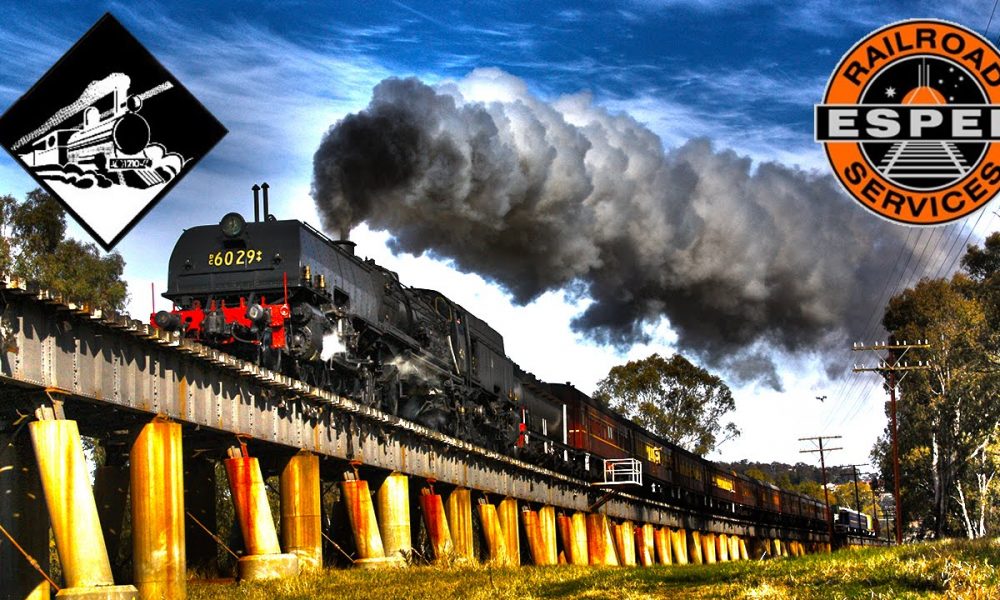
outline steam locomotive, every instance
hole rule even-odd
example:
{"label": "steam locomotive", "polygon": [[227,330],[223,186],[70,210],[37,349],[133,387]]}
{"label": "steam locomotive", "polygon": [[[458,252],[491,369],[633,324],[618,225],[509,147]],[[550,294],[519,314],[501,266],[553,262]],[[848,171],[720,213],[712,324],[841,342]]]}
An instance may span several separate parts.
{"label": "steam locomotive", "polygon": [[183,232],[170,256],[166,296],[175,307],[150,316],[153,325],[185,336],[444,433],[549,468],[593,481],[602,479],[603,459],[634,458],[641,464],[643,492],[653,498],[697,510],[774,523],[825,530],[824,507],[820,501],[725,470],[637,426],[571,385],[542,382],[506,357],[502,336],[484,321],[437,291],[403,286],[397,274],[355,254],[353,242],[331,239],[302,221],[277,219],[268,212],[267,186],[263,184],[263,220],[256,185],[253,222],[247,222],[239,213],[227,213],[218,224],[193,227]]}

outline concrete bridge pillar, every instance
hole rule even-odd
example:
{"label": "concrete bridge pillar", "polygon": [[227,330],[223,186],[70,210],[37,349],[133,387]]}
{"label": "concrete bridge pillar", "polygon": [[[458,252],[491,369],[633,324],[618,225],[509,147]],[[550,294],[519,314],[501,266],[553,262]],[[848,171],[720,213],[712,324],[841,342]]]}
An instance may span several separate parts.
{"label": "concrete bridge pillar", "polygon": [[636,549],[634,527],[632,521],[625,521],[615,526],[615,541],[621,566],[636,566]]}
{"label": "concrete bridge pillar", "polygon": [[282,471],[279,480],[281,519],[281,539],[284,550],[297,556],[300,571],[316,571],[322,569],[323,564],[322,549],[322,533],[319,456],[303,450],[291,458]]}
{"label": "concrete bridge pillar", "polygon": [[715,538],[715,547],[717,560],[720,562],[727,562],[730,560],[729,555],[729,540],[727,534],[713,534]]}
{"label": "concrete bridge pillar", "polygon": [[381,485],[377,494],[377,507],[379,527],[386,556],[404,558],[410,554],[412,550],[408,476],[398,473],[391,473]]}
{"label": "concrete bridge pillar", "polygon": [[546,558],[546,564],[554,565],[559,563],[558,558],[557,533],[556,530],[556,515],[554,506],[543,506],[538,510],[539,524],[542,543]]}
{"label": "concrete bridge pillar", "polygon": [[672,564],[671,549],[671,532],[669,528],[661,527],[655,530],[654,535],[654,539],[656,554],[659,564],[666,565]]}
{"label": "concrete bridge pillar", "polygon": [[643,566],[651,566],[655,564],[656,553],[655,542],[655,529],[653,525],[646,523],[636,529],[637,552],[639,563]]}
{"label": "concrete bridge pillar", "polygon": [[703,552],[702,559],[705,564],[715,564],[717,561],[715,542],[716,535],[713,533],[706,532],[701,534],[702,548]]}
{"label": "concrete bridge pillar", "polygon": [[472,562],[476,561],[473,536],[471,490],[459,487],[453,490],[448,496],[446,508],[448,524],[454,548],[455,554],[459,557]]}
{"label": "concrete bridge pillar", "polygon": [[587,526],[587,538],[589,563],[593,566],[618,566],[619,562],[615,550],[615,542],[606,514],[588,514],[586,518]]}
{"label": "concrete bridge pillar", "polygon": [[240,578],[250,580],[271,579],[297,575],[298,571],[298,560],[295,554],[282,554],[274,522],[272,518],[263,478],[258,460],[238,450],[230,449],[232,458],[224,460],[235,510],[247,554],[238,560],[237,570]]}
{"label": "concrete bridge pillar", "polygon": [[186,596],[185,518],[183,479],[182,429],[179,423],[155,420],[142,428],[132,447],[129,458],[132,519],[132,535],[134,580],[142,600],[183,600]]}
{"label": "concrete bridge pillar", "polygon": [[506,547],[506,541],[496,507],[482,499],[478,506],[479,514],[484,536],[488,550],[489,562],[500,565],[509,565],[510,563]]}
{"label": "concrete bridge pillar", "polygon": [[577,512],[572,515],[559,515],[557,519],[559,527],[560,536],[567,555],[567,562],[572,565],[585,566],[589,564],[586,516],[583,512]]}
{"label": "concrete bridge pillar", "polygon": [[448,521],[441,496],[433,493],[430,489],[425,488],[421,490],[420,502],[421,510],[424,520],[436,561],[446,560],[450,558],[454,552],[454,547],[449,528]]}
{"label": "concrete bridge pillar", "polygon": [[689,533],[688,546],[688,557],[691,564],[703,564],[704,560],[702,548],[702,541],[700,533],[696,530],[691,530]]}
{"label": "concrete bridge pillar", "polygon": [[518,508],[516,499],[508,497],[501,501],[498,508],[498,515],[501,527],[504,533],[506,549],[509,561],[513,565],[520,565],[520,533],[518,519]]}
{"label": "concrete bridge pillar", "polygon": [[358,567],[371,567],[391,565],[403,565],[403,560],[401,556],[386,557],[384,548],[375,511],[371,493],[367,481],[354,479],[341,482],[342,490],[349,521],[358,553],[358,558],[353,562]]}
{"label": "concrete bridge pillar", "polygon": [[687,536],[685,529],[679,529],[675,531],[670,531],[672,558],[675,564],[684,565],[689,563]]}
{"label": "concrete bridge pillar", "polygon": [[102,532],[76,421],[47,419],[33,422],[28,425],[39,469],[44,494],[66,585],[57,595],[89,599],[94,598],[134,599],[139,594],[132,585],[115,586]]}

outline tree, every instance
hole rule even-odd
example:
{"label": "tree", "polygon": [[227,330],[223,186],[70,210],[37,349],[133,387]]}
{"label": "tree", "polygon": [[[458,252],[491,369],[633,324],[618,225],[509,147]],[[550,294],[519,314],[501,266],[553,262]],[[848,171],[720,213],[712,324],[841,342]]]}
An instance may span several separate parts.
{"label": "tree", "polygon": [[68,300],[88,304],[103,310],[122,311],[128,299],[127,284],[122,278],[125,262],[117,252],[103,255],[96,245],[65,238],[66,230],[65,213],[56,200],[39,188],[28,193],[24,202],[19,203],[10,195],[0,197],[0,272],[25,280],[36,280],[41,287],[61,295]]}
{"label": "tree", "polygon": [[649,430],[699,455],[704,455],[722,443],[739,435],[739,431],[733,422],[722,424],[722,417],[736,407],[730,389],[720,378],[693,364],[677,353],[667,360],[656,353],[644,359],[633,361],[612,368],[606,378],[600,381],[594,397],[609,407]]}
{"label": "tree", "polygon": [[[921,532],[936,537],[963,531],[969,538],[986,535],[997,463],[993,455],[1000,431],[1000,404],[995,399],[1000,381],[993,356],[997,356],[995,326],[999,314],[995,284],[1000,239],[992,235],[985,249],[971,248],[963,261],[969,276],[960,273],[949,279],[925,279],[891,299],[882,322],[896,340],[928,339],[932,348],[921,355],[909,354],[907,359],[929,358],[930,370],[910,372],[899,386],[899,436],[903,517],[921,522]],[[883,459],[883,474],[891,481],[891,467],[886,463],[888,432],[872,454]]]}

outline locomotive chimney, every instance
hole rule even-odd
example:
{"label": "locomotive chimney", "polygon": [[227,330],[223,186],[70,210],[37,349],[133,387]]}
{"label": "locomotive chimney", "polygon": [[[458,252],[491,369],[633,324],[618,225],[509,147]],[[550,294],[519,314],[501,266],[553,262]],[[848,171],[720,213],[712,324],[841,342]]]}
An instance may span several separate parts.
{"label": "locomotive chimney", "polygon": [[254,221],[259,223],[260,219],[259,194],[260,185],[254,184],[252,188],[254,199]]}
{"label": "locomotive chimney", "polygon": [[266,221],[270,220],[269,203],[268,195],[269,185],[265,182],[261,183],[261,188],[263,191],[263,210],[264,220]]}
{"label": "locomotive chimney", "polygon": [[345,239],[340,239],[333,242],[336,246],[351,256],[355,256],[355,251],[356,243],[352,241]]}

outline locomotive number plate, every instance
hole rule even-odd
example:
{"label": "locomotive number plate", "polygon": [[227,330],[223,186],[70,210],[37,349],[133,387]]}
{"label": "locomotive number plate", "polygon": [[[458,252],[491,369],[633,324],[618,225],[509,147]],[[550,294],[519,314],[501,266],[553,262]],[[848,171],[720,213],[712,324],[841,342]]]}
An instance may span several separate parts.
{"label": "locomotive number plate", "polygon": [[213,267],[246,266],[262,262],[263,254],[262,250],[248,249],[239,249],[237,250],[222,250],[208,254],[208,266]]}

